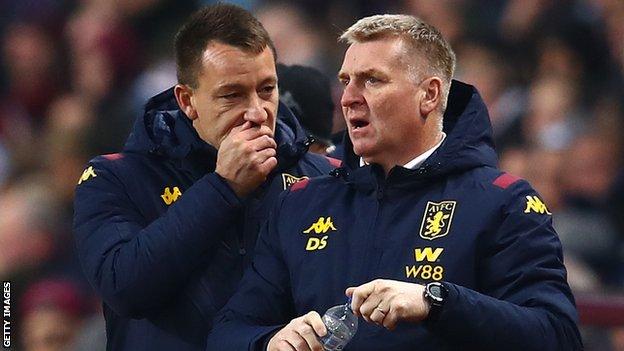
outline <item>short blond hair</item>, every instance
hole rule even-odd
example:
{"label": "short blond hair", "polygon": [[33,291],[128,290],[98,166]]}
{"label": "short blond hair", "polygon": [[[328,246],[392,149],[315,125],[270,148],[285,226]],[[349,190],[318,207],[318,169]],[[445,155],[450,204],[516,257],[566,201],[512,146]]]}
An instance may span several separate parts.
{"label": "short blond hair", "polygon": [[405,59],[413,61],[410,51],[417,51],[428,63],[428,67],[415,67],[407,61],[414,82],[419,78],[416,69],[425,70],[424,74],[431,74],[439,76],[443,80],[442,95],[442,111],[446,108],[447,99],[456,63],[456,57],[450,45],[441,34],[438,29],[414,16],[406,15],[394,15],[386,14],[366,17],[359,20],[349,28],[338,39],[349,44],[365,42],[375,40],[389,36],[396,36],[402,38],[408,49]]}

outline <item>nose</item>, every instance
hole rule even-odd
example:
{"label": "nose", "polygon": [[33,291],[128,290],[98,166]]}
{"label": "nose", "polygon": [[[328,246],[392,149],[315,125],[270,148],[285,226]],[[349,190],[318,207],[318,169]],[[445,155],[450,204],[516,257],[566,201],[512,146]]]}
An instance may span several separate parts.
{"label": "nose", "polygon": [[343,108],[353,107],[354,105],[363,103],[364,100],[359,88],[357,86],[352,80],[344,88],[341,99],[341,104]]}
{"label": "nose", "polygon": [[250,103],[244,114],[244,120],[249,121],[257,125],[261,125],[265,123],[268,118],[268,114],[267,110],[263,106],[262,101],[259,96],[254,95],[250,100]]}

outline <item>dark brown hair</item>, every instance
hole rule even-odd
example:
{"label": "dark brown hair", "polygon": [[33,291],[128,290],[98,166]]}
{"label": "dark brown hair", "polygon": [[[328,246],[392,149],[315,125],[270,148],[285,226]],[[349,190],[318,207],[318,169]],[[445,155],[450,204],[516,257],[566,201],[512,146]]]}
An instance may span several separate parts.
{"label": "dark brown hair", "polygon": [[198,74],[201,68],[203,54],[210,42],[214,41],[233,46],[243,50],[260,54],[268,45],[275,55],[275,48],[267,32],[260,22],[249,12],[242,8],[231,4],[220,3],[215,5],[207,6],[195,12],[176,34],[175,43],[176,62],[178,82],[196,88]]}

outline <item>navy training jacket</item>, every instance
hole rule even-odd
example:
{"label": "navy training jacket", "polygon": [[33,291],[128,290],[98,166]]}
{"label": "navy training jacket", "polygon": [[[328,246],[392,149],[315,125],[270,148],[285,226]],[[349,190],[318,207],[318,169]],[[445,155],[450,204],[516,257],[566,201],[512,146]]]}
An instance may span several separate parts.
{"label": "navy training jacket", "polygon": [[144,116],[137,121],[122,153],[97,157],[90,161],[77,186],[75,200],[74,231],[78,254],[86,276],[102,298],[107,330],[107,350],[149,351],[168,350],[203,350],[214,315],[234,292],[235,288],[251,258],[259,230],[281,191],[304,177],[326,174],[332,169],[331,159],[307,153],[309,141],[291,112],[280,104],[275,136],[278,147],[278,167],[257,191],[245,199],[239,199],[223,179],[215,173],[217,151],[199,138],[189,119],[180,111],[173,95],[172,88],[152,98],[147,104]]}
{"label": "navy training jacket", "polygon": [[330,306],[346,303],[345,289],[380,278],[424,284],[441,280],[450,292],[439,318],[421,323],[402,323],[392,332],[360,319],[358,332],[344,350],[397,350],[439,351],[448,350],[573,351],[582,349],[574,300],[567,283],[560,242],[552,227],[551,214],[539,196],[527,182],[498,170],[487,110],[477,91],[471,86],[454,81],[444,122],[445,142],[416,170],[396,166],[386,178],[378,165],[358,167],[358,159],[351,151],[343,167],[333,171],[332,175],[298,183],[280,197],[274,211],[259,237],[254,261],[246,273],[237,292],[219,314],[208,341],[209,349],[228,350],[263,350],[271,336],[291,320],[310,311],[325,312]]}

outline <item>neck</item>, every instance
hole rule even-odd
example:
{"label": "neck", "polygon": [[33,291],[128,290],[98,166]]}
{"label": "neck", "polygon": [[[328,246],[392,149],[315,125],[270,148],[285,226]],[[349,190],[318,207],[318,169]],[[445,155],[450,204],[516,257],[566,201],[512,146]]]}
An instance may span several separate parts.
{"label": "neck", "polygon": [[385,161],[379,162],[387,176],[391,169],[397,165],[404,165],[420,155],[421,155],[429,150],[439,143],[442,140],[443,136],[442,132],[438,130],[434,133],[423,133],[420,139],[422,141],[416,145],[412,148],[407,150],[401,153],[400,157],[396,157]]}

